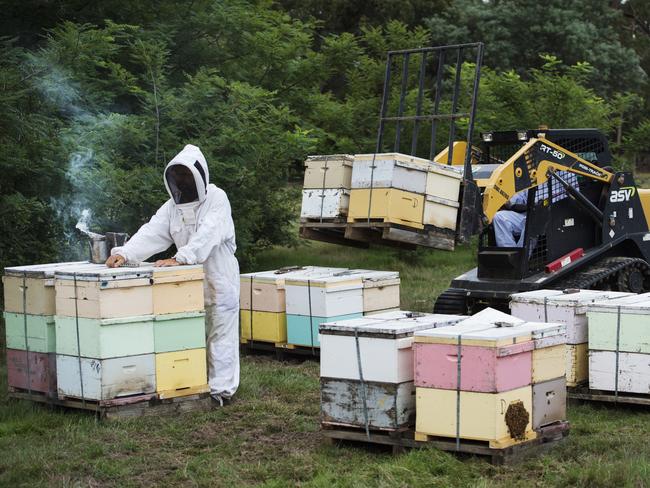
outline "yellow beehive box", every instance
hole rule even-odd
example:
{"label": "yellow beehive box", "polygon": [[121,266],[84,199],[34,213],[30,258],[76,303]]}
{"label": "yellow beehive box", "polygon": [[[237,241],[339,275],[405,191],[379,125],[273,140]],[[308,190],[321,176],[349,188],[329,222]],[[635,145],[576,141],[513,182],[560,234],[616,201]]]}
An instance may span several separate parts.
{"label": "yellow beehive box", "polygon": [[155,355],[156,371],[156,385],[158,394],[161,399],[200,393],[208,391],[207,378],[206,348],[160,353]]}
{"label": "yellow beehive box", "polygon": [[[535,438],[536,434],[532,429],[532,390],[529,385],[521,388],[499,393],[482,393],[461,391],[459,405],[457,405],[457,390],[448,390],[428,388],[416,388],[416,440],[426,440],[429,436],[456,437],[458,424],[460,438],[485,441],[489,441],[490,447],[499,448],[521,441]],[[516,425],[520,432],[514,432],[512,436],[507,423],[507,418],[524,419],[527,413],[529,422],[525,425]],[[459,406],[460,416],[457,420],[457,410]]]}
{"label": "yellow beehive box", "polygon": [[186,265],[182,266],[153,268],[153,313],[157,315],[200,311],[204,309],[203,281],[204,274],[202,265]]}
{"label": "yellow beehive box", "polygon": [[[10,313],[26,313],[32,315],[54,315],[56,310],[55,302],[54,271],[83,264],[85,262],[71,262],[69,263],[57,263],[12,267],[5,268],[3,277],[4,301],[4,311]],[[23,299],[26,303],[26,312],[23,308]]]}
{"label": "yellow beehive box", "polygon": [[419,194],[404,191],[390,188],[376,188],[372,189],[353,189],[350,194],[350,204],[348,214],[348,222],[362,221],[368,218],[407,226],[419,229],[423,229],[424,201],[424,196]]}
{"label": "yellow beehive box", "polygon": [[565,344],[560,344],[555,346],[542,348],[533,350],[532,357],[532,382],[534,384],[564,377],[566,372],[566,363],[565,359],[566,353],[566,348]]}
{"label": "yellow beehive box", "polygon": [[241,323],[241,340],[246,341],[252,340],[257,341],[276,343],[287,341],[287,333],[286,312],[271,312],[253,311],[251,323],[251,310],[240,310]]}
{"label": "yellow beehive box", "polygon": [[576,386],[587,381],[588,379],[589,366],[588,349],[588,343],[584,343],[580,344],[566,344],[566,374],[567,386]]}

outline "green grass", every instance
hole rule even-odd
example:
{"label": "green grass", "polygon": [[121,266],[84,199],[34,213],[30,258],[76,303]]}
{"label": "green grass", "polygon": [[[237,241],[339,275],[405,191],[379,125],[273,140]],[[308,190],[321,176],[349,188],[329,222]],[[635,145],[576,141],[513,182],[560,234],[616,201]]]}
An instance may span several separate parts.
{"label": "green grass", "polygon": [[[318,429],[319,407],[318,364],[314,360],[279,362],[270,357],[246,356],[242,358],[242,383],[235,403],[227,408],[199,414],[99,423],[90,415],[45,407],[6,398],[5,364],[0,367],[0,486],[237,486],[244,485],[329,487],[394,486],[462,487],[467,486],[489,487],[532,486],[637,487],[650,486],[650,413],[641,409],[609,408],[587,405],[570,405],[569,414],[573,431],[566,441],[545,455],[513,467],[494,467],[479,458],[463,458],[426,448],[394,457],[382,449],[326,445]],[[470,248],[451,253],[432,251],[411,255],[389,250],[360,250],[317,244],[291,249],[277,249],[258,255],[258,269],[294,264],[312,264],[399,270],[402,274],[404,307],[429,311],[435,295],[447,286],[450,279],[473,265],[473,252]]]}

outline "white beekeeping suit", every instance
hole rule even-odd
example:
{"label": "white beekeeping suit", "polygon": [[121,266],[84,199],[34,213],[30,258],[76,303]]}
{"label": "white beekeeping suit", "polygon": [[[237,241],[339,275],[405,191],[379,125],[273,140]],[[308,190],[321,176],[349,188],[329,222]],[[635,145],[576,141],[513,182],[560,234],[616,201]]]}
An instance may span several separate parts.
{"label": "white beekeeping suit", "polygon": [[164,181],[171,198],[158,210],[148,223],[144,224],[124,246],[112,249],[111,254],[121,256],[129,263],[139,263],[175,244],[178,249],[174,259],[181,264],[203,264],[205,273],[204,290],[206,309],[206,325],[209,383],[212,396],[223,405],[223,399],[229,399],[237,390],[240,376],[238,331],[239,301],[239,267],[235,254],[236,248],[235,233],[230,204],[225,192],[209,182],[209,173],[206,161],[198,146],[186,145],[184,149],[170,161],[165,170]]}

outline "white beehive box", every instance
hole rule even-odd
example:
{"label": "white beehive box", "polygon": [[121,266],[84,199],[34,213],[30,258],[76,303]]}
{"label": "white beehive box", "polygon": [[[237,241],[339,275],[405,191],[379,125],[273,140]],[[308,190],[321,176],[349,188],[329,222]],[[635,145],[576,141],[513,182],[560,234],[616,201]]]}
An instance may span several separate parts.
{"label": "white beehive box", "polygon": [[342,218],[347,216],[349,207],[350,193],[348,189],[304,189],[302,193],[301,218],[306,219],[327,219]]}
{"label": "white beehive box", "polygon": [[583,290],[573,293],[567,293],[557,290],[537,290],[528,292],[513,294],[511,298],[511,311],[514,316],[533,322],[559,322],[567,325],[567,344],[581,344],[588,342],[588,333],[587,306],[597,301],[613,299],[630,295],[629,293],[593,290]]}
{"label": "white beehive box", "polygon": [[363,281],[361,275],[350,275],[344,272],[326,276],[298,276],[285,279],[286,314],[319,317],[333,317],[358,313],[362,313],[363,307]]}
{"label": "white beehive box", "polygon": [[413,334],[418,330],[450,326],[459,322],[464,317],[449,315],[432,314],[413,318],[402,319],[393,321],[367,318],[321,324],[319,329],[321,346],[321,377],[356,380],[360,379],[357,355],[356,334],[359,341],[359,353],[364,381],[391,383],[400,383],[413,381]]}
{"label": "white beehive box", "polygon": [[355,189],[380,188],[393,188],[415,193],[424,194],[426,189],[427,169],[432,163],[428,160],[398,153],[382,153],[380,154],[360,154],[356,155],[353,169],[351,187]]}
{"label": "white beehive box", "polygon": [[617,366],[616,351],[597,351],[589,350],[589,387],[594,390],[617,391],[623,393],[650,394],[650,356],[646,354],[623,352],[618,352],[618,371]]}
{"label": "white beehive box", "polygon": [[429,225],[443,229],[455,230],[457,226],[458,212],[460,206],[458,201],[441,198],[431,195],[427,195],[425,202],[423,221],[424,226]]}
{"label": "white beehive box", "polygon": [[352,171],[354,156],[345,154],[337,154],[333,155],[323,155],[309,156],[305,162],[305,171],[303,189],[350,189],[351,185]]}
{"label": "white beehive box", "polygon": [[452,202],[458,202],[460,195],[460,189],[462,178],[462,167],[445,165],[435,163],[431,163],[428,168],[426,187],[426,194],[444,200]]}

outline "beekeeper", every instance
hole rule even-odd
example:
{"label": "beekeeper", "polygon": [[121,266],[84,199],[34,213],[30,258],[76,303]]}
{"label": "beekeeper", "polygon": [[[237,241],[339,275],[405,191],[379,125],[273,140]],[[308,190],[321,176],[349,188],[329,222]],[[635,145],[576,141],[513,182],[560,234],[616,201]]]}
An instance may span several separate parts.
{"label": "beekeeper", "polygon": [[523,247],[528,195],[528,190],[516,194],[503,206],[503,210],[498,211],[493,218],[493,226],[495,234],[496,245],[499,247]]}
{"label": "beekeeper", "polygon": [[206,311],[206,328],[209,383],[212,397],[220,406],[228,403],[238,388],[240,374],[238,332],[239,296],[239,268],[236,256],[235,232],[229,201],[225,192],[209,182],[209,172],[205,158],[199,148],[193,145],[186,145],[184,149],[169,162],[164,173],[164,182],[170,197],[149,221],[138,230],[124,246],[113,248],[105,265],[115,267],[125,264],[137,264],[175,244],[177,251],[173,258],[157,261],[155,266],[174,266],[182,264],[203,264],[205,273],[204,292]]}

